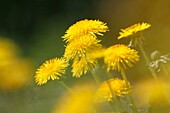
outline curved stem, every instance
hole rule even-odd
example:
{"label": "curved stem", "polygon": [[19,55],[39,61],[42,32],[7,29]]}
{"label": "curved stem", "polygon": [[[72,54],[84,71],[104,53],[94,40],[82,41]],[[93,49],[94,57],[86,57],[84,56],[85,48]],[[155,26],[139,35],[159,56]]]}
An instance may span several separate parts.
{"label": "curved stem", "polygon": [[[148,58],[146,53],[142,46],[143,45],[139,42],[138,41],[138,46],[142,54],[147,65],[154,79],[158,79],[156,73],[152,68],[150,65],[150,61],[149,58]],[[140,37],[143,38],[143,36]]]}
{"label": "curved stem", "polygon": [[126,85],[129,85],[127,77],[124,70],[121,70],[121,74],[126,83]]}
{"label": "curved stem", "polygon": [[93,70],[93,69],[92,65],[88,63],[88,66],[91,73],[97,85],[99,85],[101,82],[101,78],[97,75],[96,74]]}
{"label": "curved stem", "polygon": [[64,81],[59,81],[59,82],[66,90],[72,94],[74,94],[76,93],[63,82]]}
{"label": "curved stem", "polygon": [[[88,64],[89,69],[97,85],[100,85],[101,81],[101,78],[95,74],[95,71],[94,73],[93,68],[91,64]],[[109,106],[112,112],[113,113],[115,112],[115,105],[114,107],[113,103],[108,102],[109,104]]]}
{"label": "curved stem", "polygon": [[[132,108],[134,113],[138,113],[138,111],[135,104],[132,94],[132,91],[131,93],[130,91],[129,96],[132,106]],[[122,76],[125,81],[127,86],[129,86],[129,82],[128,82],[126,74],[124,70],[121,70],[121,72]]]}

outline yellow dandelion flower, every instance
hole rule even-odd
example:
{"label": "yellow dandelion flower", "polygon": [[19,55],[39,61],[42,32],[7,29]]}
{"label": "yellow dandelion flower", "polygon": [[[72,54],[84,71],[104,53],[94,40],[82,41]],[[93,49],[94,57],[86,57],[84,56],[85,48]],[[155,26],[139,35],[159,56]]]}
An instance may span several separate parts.
{"label": "yellow dandelion flower", "polygon": [[107,30],[108,32],[108,26],[107,28],[106,23],[101,22],[103,21],[95,20],[90,20],[84,19],[86,20],[82,20],[74,24],[67,30],[65,35],[62,38],[68,42],[69,42],[74,39],[78,39],[80,36],[89,34],[93,35],[97,34],[98,35],[103,35],[102,33],[106,32]]}
{"label": "yellow dandelion flower", "polygon": [[73,58],[78,56],[79,57],[84,57],[89,53],[96,50],[97,49],[101,48],[102,45],[97,43],[101,42],[99,41],[101,40],[97,40],[96,37],[95,39],[93,35],[84,35],[80,37],[79,38],[79,39],[73,41],[67,45],[65,50],[64,57],[68,60],[73,59]]}
{"label": "yellow dandelion flower", "polygon": [[79,78],[80,77],[81,77],[82,74],[86,74],[89,69],[88,63],[93,66],[96,66],[94,65],[98,62],[96,60],[88,59],[88,62],[85,58],[81,58],[80,60],[77,58],[76,57],[73,61],[72,67],[72,71],[73,75],[71,76]]}
{"label": "yellow dandelion flower", "polygon": [[[101,83],[99,87],[96,92],[96,102],[111,101],[112,101],[112,99],[115,95],[118,96],[124,96],[125,94],[129,94],[131,92],[131,88],[130,84],[127,85],[125,81],[117,78],[114,78],[110,79]],[[113,93],[115,94],[112,94]]]}
{"label": "yellow dandelion flower", "polygon": [[37,85],[41,85],[46,83],[48,80],[53,79],[51,80],[59,79],[59,76],[63,76],[61,75],[65,73],[65,69],[68,65],[68,63],[64,60],[66,59],[60,58],[62,59],[55,58],[53,59],[51,59],[42,64],[39,69],[37,69],[35,77],[35,82],[36,80]]}
{"label": "yellow dandelion flower", "polygon": [[137,62],[139,60],[139,56],[137,51],[126,46],[122,44],[119,44],[112,46],[107,49],[106,49],[104,57],[104,61],[106,65],[107,63],[107,70],[109,71],[110,69],[115,70],[121,71],[122,70],[127,68],[128,67],[133,67],[133,64]]}
{"label": "yellow dandelion flower", "polygon": [[144,30],[149,28],[151,25],[147,23],[143,23],[145,22],[141,23],[142,24],[139,23],[135,24],[125,29],[121,29],[121,32],[119,32],[120,36],[117,38],[119,39],[134,35],[138,33],[139,32],[144,31]]}

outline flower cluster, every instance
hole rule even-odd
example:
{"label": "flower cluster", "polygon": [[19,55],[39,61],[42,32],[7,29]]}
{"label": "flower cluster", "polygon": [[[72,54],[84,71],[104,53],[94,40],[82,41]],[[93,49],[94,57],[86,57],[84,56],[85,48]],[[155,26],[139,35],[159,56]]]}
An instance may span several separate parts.
{"label": "flower cluster", "polygon": [[[134,63],[136,63],[139,59],[139,57],[137,51],[126,46],[122,44],[117,44],[105,49],[103,47],[100,43],[101,40],[97,39],[97,35],[103,35],[102,33],[108,31],[108,26],[107,28],[106,23],[104,23],[98,20],[89,20],[85,19],[78,22],[69,27],[65,34],[65,35],[61,37],[66,41],[66,46],[63,58],[60,59],[56,58],[49,60],[44,63],[40,67],[37,71],[35,77],[36,83],[39,85],[45,84],[48,80],[52,79],[53,80],[57,79],[64,74],[69,61],[73,59],[72,68],[72,76],[78,78],[87,73],[87,71],[94,67],[97,63],[97,58],[101,58],[102,57],[104,58],[104,62],[107,66],[107,71],[113,70],[117,70],[119,71],[129,68],[127,67],[132,67]],[[136,24],[126,29],[122,32],[120,37],[125,36],[125,34],[132,34],[150,27],[150,25],[145,23],[141,23],[143,24]]]}
{"label": "flower cluster", "polygon": [[[138,23],[131,26],[125,29],[121,29],[120,35],[118,39],[126,38],[127,37],[131,37],[130,41],[129,46],[122,44],[116,44],[111,46],[107,48],[100,44],[101,40],[98,39],[97,36],[103,36],[103,33],[107,32],[109,28],[108,28],[104,22],[97,20],[89,20],[85,19],[77,22],[67,29],[65,33],[62,37],[65,42],[65,50],[62,58],[56,58],[48,60],[39,67],[36,72],[35,79],[37,85],[42,85],[46,83],[49,79],[56,80],[61,80],[62,85],[69,91],[74,95],[70,98],[76,102],[73,102],[73,106],[70,107],[70,101],[68,101],[68,106],[65,106],[70,110],[63,109],[63,105],[61,111],[68,112],[85,112],[89,109],[83,109],[80,104],[88,103],[92,105],[93,99],[88,100],[85,97],[89,95],[87,93],[79,98],[73,98],[75,97],[79,97],[78,93],[73,92],[70,88],[65,85],[60,78],[65,72],[65,71],[71,61],[72,73],[72,77],[80,78],[81,76],[86,74],[90,70],[96,82],[99,86],[95,92],[95,102],[102,102],[106,101],[111,104],[115,105],[116,112],[120,110],[121,112],[126,112],[126,110],[124,111],[124,104],[123,106],[119,98],[126,96],[130,102],[128,104],[132,105],[132,109],[134,113],[137,113],[138,111],[135,106],[135,102],[133,101],[132,94],[132,87],[129,82],[126,75],[125,70],[134,66],[139,60],[138,51],[131,47],[138,46],[141,51],[147,64],[150,61],[145,57],[147,56],[142,48],[142,42],[143,38],[142,35],[142,31],[148,29],[151,25],[147,23]],[[109,79],[105,77],[101,77],[96,75],[99,68],[108,70],[102,72],[102,76],[107,74]],[[110,71],[116,71],[120,72],[121,77],[115,78]],[[162,60],[157,61],[153,66],[160,62],[165,61],[169,61],[168,56],[164,56]],[[103,67],[98,63],[100,58],[100,63],[104,65]],[[80,106],[77,110],[77,105]],[[95,67],[99,64],[98,68]]]}
{"label": "flower cluster", "polygon": [[65,51],[64,56],[67,60],[73,59],[73,63],[72,68],[73,77],[77,77],[79,78],[82,74],[86,74],[90,67],[88,66],[91,65],[92,65],[93,68],[97,61],[88,56],[90,54],[102,48],[102,45],[98,43],[101,41],[97,39],[97,35],[103,35],[104,32],[108,31],[108,26],[107,28],[106,23],[104,23],[98,20],[89,20],[85,19],[78,22],[73,25],[67,30],[65,35],[63,37],[67,44],[66,47]]}
{"label": "flower cluster", "polygon": [[61,37],[66,41],[66,46],[63,58],[60,59],[56,58],[49,60],[44,63],[37,69],[35,77],[35,80],[38,85],[41,85],[47,83],[48,80],[53,79],[51,80],[59,79],[60,76],[65,73],[66,67],[68,66],[68,62],[71,60],[73,60],[72,69],[72,76],[75,77],[79,78],[82,74],[86,74],[90,67],[94,67],[96,65],[97,61],[97,60],[91,58],[90,55],[92,53],[102,48],[102,45],[98,43],[101,41],[97,39],[97,35],[103,35],[104,32],[108,31],[108,26],[107,28],[106,23],[104,23],[98,20],[90,20],[84,19],[86,20],[82,20],[74,24],[67,30],[65,35]]}

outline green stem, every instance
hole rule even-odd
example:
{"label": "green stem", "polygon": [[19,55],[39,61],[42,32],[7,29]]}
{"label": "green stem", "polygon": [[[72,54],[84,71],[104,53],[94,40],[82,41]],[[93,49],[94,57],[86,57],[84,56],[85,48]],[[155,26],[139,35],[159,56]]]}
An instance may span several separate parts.
{"label": "green stem", "polygon": [[101,79],[98,75],[97,76],[93,70],[93,68],[91,64],[88,64],[89,69],[97,85],[99,85],[101,83]]}
{"label": "green stem", "polygon": [[113,113],[117,112],[116,109],[116,108],[113,103],[114,102],[109,101],[108,103],[110,108],[112,112]]}
{"label": "green stem", "polygon": [[[132,106],[132,110],[133,108],[134,113],[138,113],[138,111],[135,104],[132,94],[132,92],[130,92],[129,96]],[[124,70],[121,70],[121,72],[122,76],[125,81],[127,86],[129,86],[129,84],[126,74]]]}
{"label": "green stem", "polygon": [[122,68],[121,73],[121,74],[126,83],[127,87],[129,84],[129,83],[126,75],[124,70]]}
{"label": "green stem", "polygon": [[[155,71],[153,69],[150,65],[150,61],[149,58],[148,58],[146,53],[142,46],[141,42],[138,42],[138,46],[143,56],[147,66],[148,66],[149,69],[154,79],[158,79],[158,78]],[[141,38],[143,38],[142,35]]]}
{"label": "green stem", "polygon": [[59,81],[59,82],[66,90],[72,94],[74,94],[76,93],[63,82],[64,81]]}
{"label": "green stem", "polygon": [[131,92],[129,95],[130,101],[131,99],[132,108],[134,112],[134,113],[138,113],[138,111],[135,104],[132,94]]}

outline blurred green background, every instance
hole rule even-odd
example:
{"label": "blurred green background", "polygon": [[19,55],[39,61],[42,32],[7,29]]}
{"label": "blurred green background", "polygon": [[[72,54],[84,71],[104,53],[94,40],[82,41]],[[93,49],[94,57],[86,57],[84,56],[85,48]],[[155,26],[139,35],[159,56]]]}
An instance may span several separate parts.
{"label": "blurred green background", "polygon": [[[146,22],[152,24],[151,28],[144,32],[144,36],[146,40],[144,48],[147,50],[148,55],[155,50],[159,50],[163,54],[169,53],[170,33],[169,35],[170,27],[170,0],[101,0],[0,0],[1,7],[0,8],[0,37],[4,37],[13,40],[17,45],[20,49],[20,57],[25,58],[30,58],[34,65],[33,71],[46,60],[56,57],[61,57],[64,52],[64,43],[60,37],[64,34],[68,27],[80,20],[85,19],[98,19],[104,22],[106,22],[110,30],[110,31],[104,35],[106,36],[99,38],[102,39],[102,44],[107,47],[119,43],[127,43],[129,40],[117,40],[119,33],[120,29],[125,28],[136,23],[141,22]],[[19,90],[9,91],[0,91],[0,113],[22,113],[51,113],[54,104],[57,100],[63,93],[64,90],[57,82],[53,81],[48,82],[47,84],[42,86],[38,86],[34,83],[33,74],[32,76],[32,80],[30,85]],[[134,68],[127,70],[129,80],[133,83],[146,78],[150,77],[149,73],[143,60],[141,56],[141,60]],[[85,76],[79,79],[71,78],[70,68],[68,69],[67,74],[68,79],[66,79],[68,85],[72,85],[73,83],[77,83],[93,78],[89,75]]]}

